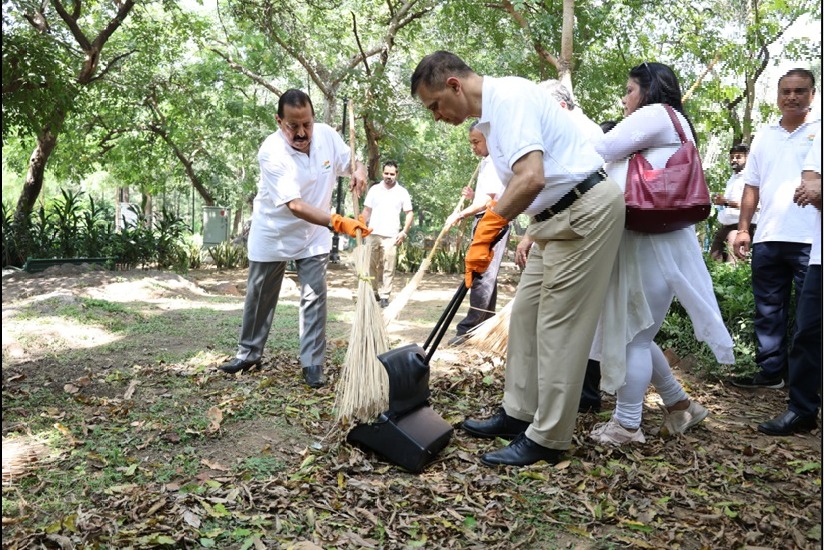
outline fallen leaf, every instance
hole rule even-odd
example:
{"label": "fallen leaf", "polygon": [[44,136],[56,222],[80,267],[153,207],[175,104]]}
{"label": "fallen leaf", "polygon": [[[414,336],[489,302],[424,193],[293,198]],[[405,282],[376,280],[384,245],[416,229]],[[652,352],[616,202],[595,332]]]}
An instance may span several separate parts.
{"label": "fallen leaf", "polygon": [[207,417],[210,422],[210,424],[207,430],[210,434],[219,431],[223,416],[220,408],[216,406],[211,406],[207,412]]}
{"label": "fallen leaf", "polygon": [[138,381],[133,379],[128,386],[123,398],[127,400],[131,399],[133,395],[138,384]]}

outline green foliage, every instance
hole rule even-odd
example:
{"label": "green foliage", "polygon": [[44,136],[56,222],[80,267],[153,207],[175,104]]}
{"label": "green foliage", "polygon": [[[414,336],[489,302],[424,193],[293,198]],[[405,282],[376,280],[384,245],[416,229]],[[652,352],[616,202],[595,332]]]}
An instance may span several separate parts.
{"label": "green foliage", "polygon": [[218,269],[230,269],[248,266],[248,259],[245,247],[239,247],[233,244],[229,241],[225,241],[216,246],[208,248],[208,252],[210,256],[215,263]]}
{"label": "green foliage", "polygon": [[20,267],[27,257],[50,258],[114,257],[119,265],[124,268],[154,266],[184,272],[194,264],[200,265],[199,251],[196,259],[191,259],[191,246],[186,241],[189,231],[185,223],[165,207],[151,225],[139,209],[132,207],[138,219],[137,225],[127,227],[119,232],[115,230],[113,209],[102,204],[89,195],[87,202],[83,203],[84,193],[61,189],[59,196],[39,205],[27,221],[30,238],[26,244],[22,241],[20,228],[16,226],[11,208],[3,203],[3,268],[10,265]]}
{"label": "green foliage", "polygon": [[[422,262],[430,253],[441,228],[433,229],[412,228],[408,240],[398,247],[396,261],[397,270],[403,272],[413,272],[417,271]],[[432,258],[429,271],[435,273],[459,273],[464,271],[464,261],[465,251],[463,246],[458,246],[458,243],[450,239],[451,234],[448,234],[442,241]],[[465,245],[469,242],[465,240]]]}

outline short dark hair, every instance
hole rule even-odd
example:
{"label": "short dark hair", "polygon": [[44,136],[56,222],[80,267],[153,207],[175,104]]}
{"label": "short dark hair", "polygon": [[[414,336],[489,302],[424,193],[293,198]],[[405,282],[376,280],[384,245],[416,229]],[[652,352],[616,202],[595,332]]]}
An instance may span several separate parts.
{"label": "short dark hair", "polygon": [[280,118],[284,118],[284,110],[285,106],[296,107],[301,107],[309,105],[313,116],[315,115],[313,105],[310,96],[303,91],[296,89],[289,89],[280,96],[278,103],[278,109],[277,113]]}
{"label": "short dark hair", "polygon": [[476,119],[470,125],[468,129],[468,132],[472,132],[476,127],[478,125],[479,121],[480,120]]}
{"label": "short dark hair", "polygon": [[398,163],[394,160],[388,160],[383,163],[382,168],[389,166],[395,167],[397,172],[398,170]]}
{"label": "short dark hair", "polygon": [[610,120],[606,121],[604,121],[600,123],[599,122],[599,126],[603,132],[603,133],[607,133],[613,129],[618,123],[618,121]]}
{"label": "short dark hair", "polygon": [[779,80],[777,86],[780,86],[783,79],[790,76],[796,76],[806,78],[810,80],[811,84],[812,90],[815,90],[815,78],[813,72],[807,69],[801,68],[793,68],[785,73]]}
{"label": "short dark hair", "polygon": [[729,154],[739,153],[743,153],[748,154],[749,152],[749,147],[747,144],[743,143],[739,143],[732,146],[729,151]]}
{"label": "short dark hair", "polygon": [[418,89],[422,84],[435,90],[441,90],[445,85],[446,79],[453,75],[460,76],[466,76],[474,72],[461,58],[451,52],[440,50],[426,56],[420,61],[411,77],[411,95],[415,98]]}

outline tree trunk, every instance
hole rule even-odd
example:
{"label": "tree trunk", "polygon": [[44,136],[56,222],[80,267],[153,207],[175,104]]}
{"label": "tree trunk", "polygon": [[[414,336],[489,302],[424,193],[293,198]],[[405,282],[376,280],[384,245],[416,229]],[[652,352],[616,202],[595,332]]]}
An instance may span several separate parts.
{"label": "tree trunk", "polygon": [[17,261],[21,263],[31,251],[30,216],[36,201],[42,190],[45,172],[48,161],[56,146],[60,127],[65,119],[66,115],[65,111],[58,109],[53,113],[50,123],[45,126],[37,136],[36,145],[32,153],[23,187],[17,203],[14,218],[14,222],[18,232],[19,245]]}
{"label": "tree trunk", "polygon": [[151,229],[153,226],[153,199],[152,195],[148,194],[142,193],[141,200],[142,204],[142,208],[144,216],[144,226]]}

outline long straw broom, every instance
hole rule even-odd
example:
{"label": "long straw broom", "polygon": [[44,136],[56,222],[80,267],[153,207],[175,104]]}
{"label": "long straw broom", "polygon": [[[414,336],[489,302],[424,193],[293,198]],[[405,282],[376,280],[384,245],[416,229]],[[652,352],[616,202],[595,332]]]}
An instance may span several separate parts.
{"label": "long straw broom", "polygon": [[[396,319],[398,315],[404,308],[412,295],[418,287],[424,275],[428,270],[441,241],[450,229],[445,223],[437,237],[428,256],[422,262],[417,271],[408,283],[396,297],[384,310],[383,316],[384,320],[387,325]],[[462,194],[452,213],[456,214],[462,210],[465,198]],[[472,186],[474,180],[478,173],[481,163],[480,161],[469,181],[468,186]]]}
{"label": "long straw broom", "polygon": [[[369,275],[369,248],[363,245],[360,230],[356,235],[356,247],[353,255],[356,272],[358,276],[358,284],[356,308],[349,343],[342,370],[341,378],[337,386],[335,403],[336,419],[343,423],[351,421],[370,422],[389,407],[389,385],[388,374],[378,359],[378,355],[388,351],[388,338],[380,307],[374,298]],[[349,106],[351,168],[353,175],[355,171],[355,136],[353,107],[351,100]],[[359,198],[353,193],[354,214],[357,219],[359,213]]]}

